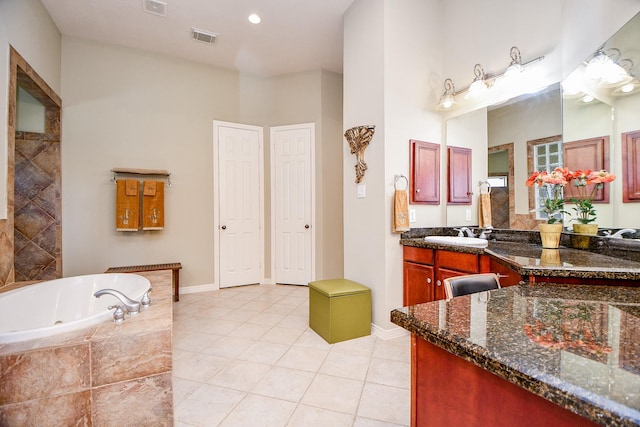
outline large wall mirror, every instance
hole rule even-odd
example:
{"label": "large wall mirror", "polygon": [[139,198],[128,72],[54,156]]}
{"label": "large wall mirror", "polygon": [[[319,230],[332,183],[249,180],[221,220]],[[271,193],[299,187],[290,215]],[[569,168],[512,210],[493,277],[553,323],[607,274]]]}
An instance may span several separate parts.
{"label": "large wall mirror", "polygon": [[[624,168],[622,145],[623,134],[640,130],[640,36],[640,13],[600,46],[593,46],[593,53],[561,82],[534,94],[522,95],[507,102],[447,120],[447,145],[460,145],[464,139],[474,146],[474,158],[480,158],[482,163],[476,165],[474,160],[474,176],[486,176],[492,178],[492,224],[495,228],[534,229],[540,221],[531,210],[535,203],[531,190],[524,184],[533,167],[534,154],[540,152],[533,147],[545,145],[550,159],[562,163],[563,146],[567,143],[598,140],[608,142],[606,168],[617,176],[616,180],[608,185],[608,202],[595,204],[599,228],[640,228],[640,218],[637,214],[640,202],[623,203],[623,175],[628,173]],[[600,53],[605,53],[630,76],[616,82],[596,79],[587,70],[587,64]],[[447,209],[447,225],[454,226],[464,225],[468,213],[450,205]],[[590,159],[585,156],[583,168],[597,169]],[[637,154],[633,166],[636,175],[625,179],[638,180]],[[482,145],[488,147],[486,157],[477,152]],[[572,211],[569,203],[567,211]],[[628,153],[624,158],[631,159]]]}

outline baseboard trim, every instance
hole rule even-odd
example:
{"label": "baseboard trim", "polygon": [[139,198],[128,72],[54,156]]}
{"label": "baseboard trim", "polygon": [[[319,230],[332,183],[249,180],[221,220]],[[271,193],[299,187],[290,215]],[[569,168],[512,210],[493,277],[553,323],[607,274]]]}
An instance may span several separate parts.
{"label": "baseboard trim", "polygon": [[372,323],[371,328],[371,333],[377,337],[384,340],[388,340],[408,335],[409,333],[408,331],[400,327],[393,328],[388,330],[376,325]]}
{"label": "baseboard trim", "polygon": [[180,294],[187,294],[204,292],[211,291],[219,290],[218,286],[212,283],[212,284],[195,285],[191,286],[180,287],[180,291],[179,289]]}

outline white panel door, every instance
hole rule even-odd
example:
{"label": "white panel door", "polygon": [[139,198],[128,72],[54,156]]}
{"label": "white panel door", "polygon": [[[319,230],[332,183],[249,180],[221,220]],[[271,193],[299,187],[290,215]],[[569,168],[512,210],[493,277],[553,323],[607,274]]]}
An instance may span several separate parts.
{"label": "white panel door", "polygon": [[276,127],[271,129],[273,181],[272,207],[274,230],[272,251],[275,283],[288,284],[307,285],[314,275],[313,256],[313,211],[312,207],[313,195],[312,174],[313,166],[314,124],[305,124],[301,125]]}
{"label": "white panel door", "polygon": [[228,123],[214,122],[214,140],[217,140],[218,165],[218,219],[217,223],[219,270],[219,286],[224,287],[261,283],[262,275],[262,249],[263,241],[261,237],[262,191],[261,178],[262,172],[262,129],[258,127]]}

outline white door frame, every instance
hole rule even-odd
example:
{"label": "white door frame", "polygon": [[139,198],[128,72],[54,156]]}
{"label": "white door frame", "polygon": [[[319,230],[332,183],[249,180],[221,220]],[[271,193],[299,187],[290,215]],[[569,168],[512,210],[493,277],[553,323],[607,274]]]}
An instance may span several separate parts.
{"label": "white door frame", "polygon": [[258,173],[260,185],[259,216],[260,229],[259,234],[259,242],[260,270],[261,283],[264,283],[264,221],[264,151],[263,128],[259,126],[248,125],[244,124],[214,120],[213,125],[213,208],[214,229],[213,231],[214,249],[214,289],[220,289],[221,280],[219,255],[220,253],[220,221],[219,214],[220,204],[219,195],[220,193],[218,172],[219,174],[219,150],[220,146],[218,138],[219,127],[227,127],[257,131],[259,135],[259,154],[258,165],[259,169]]}
{"label": "white door frame", "polygon": [[271,224],[270,228],[271,252],[271,280],[274,285],[276,281],[275,273],[276,269],[275,254],[276,254],[275,223],[276,212],[274,191],[276,179],[275,172],[275,152],[273,135],[275,130],[290,130],[303,128],[310,129],[310,152],[311,200],[311,276],[311,280],[315,280],[316,274],[316,196],[315,192],[316,188],[315,181],[315,123],[303,123],[301,124],[282,126],[275,126],[270,128],[270,139],[269,143],[270,163],[270,169],[271,207]]}

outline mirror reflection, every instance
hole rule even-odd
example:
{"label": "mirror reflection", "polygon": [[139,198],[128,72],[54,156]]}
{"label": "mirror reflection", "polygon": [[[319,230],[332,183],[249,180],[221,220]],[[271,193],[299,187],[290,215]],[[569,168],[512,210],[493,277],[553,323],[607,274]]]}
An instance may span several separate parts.
{"label": "mirror reflection", "polygon": [[[447,145],[455,145],[473,138],[474,147],[488,146],[486,163],[473,168],[491,178],[492,224],[494,228],[535,229],[542,218],[534,211],[536,204],[535,193],[524,184],[531,172],[537,168],[552,168],[556,165],[579,169],[606,169],[617,176],[616,180],[605,185],[607,192],[596,197],[594,205],[600,230],[626,228],[640,228],[640,218],[637,214],[640,200],[640,170],[637,166],[640,159],[640,96],[640,13],[630,21],[603,45],[594,47],[594,51],[563,82],[531,95],[524,95],[504,103],[456,117],[447,121]],[[464,213],[457,207],[448,206],[447,211],[447,225],[458,225],[464,223]],[[565,226],[575,222],[575,215],[565,216]],[[573,214],[573,204],[567,203],[566,210]],[[473,158],[482,156],[475,148]]]}

